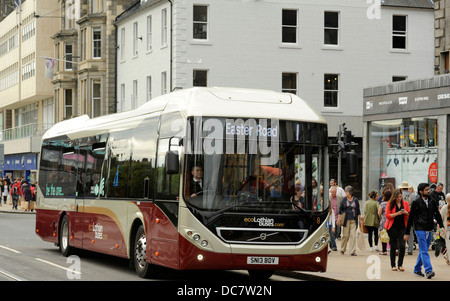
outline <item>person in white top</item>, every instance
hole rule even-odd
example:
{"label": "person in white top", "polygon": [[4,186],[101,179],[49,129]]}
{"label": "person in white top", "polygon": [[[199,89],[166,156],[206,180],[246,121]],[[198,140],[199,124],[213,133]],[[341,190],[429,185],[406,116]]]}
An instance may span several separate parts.
{"label": "person in white top", "polygon": [[336,188],[336,194],[342,198],[346,197],[346,194],[343,188],[338,186],[338,184],[335,179],[331,179],[330,182],[330,190],[331,188],[331,187],[335,186]]}

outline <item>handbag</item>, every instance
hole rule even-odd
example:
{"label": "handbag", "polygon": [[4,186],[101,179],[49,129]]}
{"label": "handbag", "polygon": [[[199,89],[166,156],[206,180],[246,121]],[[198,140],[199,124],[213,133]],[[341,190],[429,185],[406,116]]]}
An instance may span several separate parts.
{"label": "handbag", "polygon": [[384,229],[380,232],[379,236],[379,240],[383,243],[389,243],[389,236],[386,229]]}
{"label": "handbag", "polygon": [[359,226],[362,232],[364,233],[368,233],[368,229],[367,228],[364,224],[364,217],[362,217],[360,218],[360,222]]}
{"label": "handbag", "polygon": [[339,226],[343,226],[343,225],[345,221],[345,212],[341,214],[340,217],[339,222],[340,220]]}

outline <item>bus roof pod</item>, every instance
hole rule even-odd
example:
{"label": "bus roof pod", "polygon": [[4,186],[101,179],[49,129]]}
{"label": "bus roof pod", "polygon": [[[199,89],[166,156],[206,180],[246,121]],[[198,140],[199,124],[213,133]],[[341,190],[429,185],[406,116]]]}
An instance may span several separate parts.
{"label": "bus roof pod", "polygon": [[91,118],[85,115],[62,121],[56,124],[44,134],[43,139],[59,136],[83,130],[92,129],[113,123],[123,119],[134,118],[153,113],[161,113],[180,112],[185,118],[195,116],[221,117],[232,116],[236,118],[246,118],[250,116],[254,118],[289,120],[299,120],[325,124],[326,120],[307,103],[296,95],[288,93],[277,92],[269,90],[237,88],[207,87],[193,87],[195,88],[183,89],[156,97],[137,108],[132,110]]}

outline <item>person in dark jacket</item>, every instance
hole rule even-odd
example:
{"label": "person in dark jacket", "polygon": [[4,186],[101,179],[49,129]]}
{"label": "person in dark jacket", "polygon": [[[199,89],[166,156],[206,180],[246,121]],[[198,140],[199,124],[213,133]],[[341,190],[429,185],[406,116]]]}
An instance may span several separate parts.
{"label": "person in dark jacket", "polygon": [[28,183],[28,182],[25,181],[22,186],[23,188],[23,193],[24,201],[28,202],[27,203],[27,209],[24,210],[27,211],[31,212],[31,206],[32,196],[32,192],[30,187]]}
{"label": "person in dark jacket", "polygon": [[[434,219],[436,219],[438,226],[438,232],[441,227],[441,235],[445,237],[445,228],[440,214],[438,210],[438,205],[429,195],[430,189],[428,183],[420,183],[418,186],[418,197],[414,199],[411,205],[411,210],[409,216],[405,233],[410,233],[411,226],[414,226],[419,246],[419,252],[415,267],[414,268],[414,274],[422,277],[426,276],[430,280],[435,274],[432,268],[430,257],[428,253],[428,249],[431,242],[432,234],[434,227]],[[403,239],[407,242],[409,238],[409,234],[405,234]],[[422,265],[425,270],[425,276],[422,272]]]}

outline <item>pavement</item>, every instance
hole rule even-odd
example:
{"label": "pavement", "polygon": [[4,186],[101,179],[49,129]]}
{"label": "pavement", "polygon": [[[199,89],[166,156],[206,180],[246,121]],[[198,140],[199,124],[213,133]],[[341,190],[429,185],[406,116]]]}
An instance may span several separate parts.
{"label": "pavement", "polygon": [[[381,255],[376,251],[370,251],[367,239],[367,234],[364,234],[365,237],[366,247],[362,250],[357,247],[357,256],[351,256],[348,252],[343,255],[339,252],[341,244],[340,240],[336,240],[338,251],[329,252],[326,272],[277,271],[277,274],[291,276],[300,279],[318,281],[393,281],[420,281],[425,282],[450,281],[450,266],[445,261],[441,253],[437,258],[430,247],[429,253],[433,269],[436,275],[431,279],[424,277],[420,277],[413,274],[413,268],[417,260],[418,250],[414,250],[412,255],[405,254],[403,265],[404,272],[391,270],[389,251],[387,255]],[[18,209],[12,209],[11,205],[2,203],[0,207],[0,213],[27,214],[33,214],[36,212],[27,212],[19,206]],[[381,242],[378,247],[381,249]]]}

